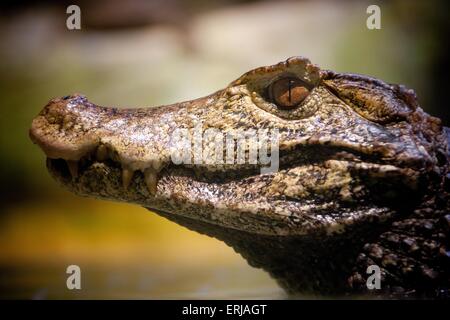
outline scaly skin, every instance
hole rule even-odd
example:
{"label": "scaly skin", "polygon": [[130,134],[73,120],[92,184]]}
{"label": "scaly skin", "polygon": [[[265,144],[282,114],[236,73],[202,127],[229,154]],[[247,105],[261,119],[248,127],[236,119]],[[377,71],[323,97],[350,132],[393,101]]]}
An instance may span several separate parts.
{"label": "scaly skin", "polygon": [[[189,228],[225,241],[253,265],[265,269],[291,294],[304,293],[339,295],[357,292],[406,297],[447,297],[449,287],[449,223],[447,190],[449,182],[447,177],[449,158],[446,130],[437,118],[428,115],[419,107],[414,92],[400,85],[391,85],[369,77],[321,70],[304,58],[294,57],[276,65],[255,69],[245,74],[224,89],[204,98],[166,106],[142,109],[119,109],[96,106],[79,94],[52,100],[33,121],[29,137],[42,148],[48,158],[48,168],[53,177],[70,190],[80,195],[139,204]],[[262,161],[252,164],[173,164],[170,151],[182,148],[171,140],[176,129],[184,128],[193,133],[200,122],[203,129],[212,128],[228,134],[235,129],[250,130],[266,129],[279,131],[280,168],[277,172],[261,173]],[[382,270],[381,290],[368,290],[366,286],[366,267],[376,263]],[[203,145],[205,156],[215,147],[208,139]]]}

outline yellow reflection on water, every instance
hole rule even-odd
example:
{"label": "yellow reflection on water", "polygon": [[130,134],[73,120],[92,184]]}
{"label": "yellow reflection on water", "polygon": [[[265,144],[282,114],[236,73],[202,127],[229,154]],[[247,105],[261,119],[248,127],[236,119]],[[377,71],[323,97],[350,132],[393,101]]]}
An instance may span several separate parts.
{"label": "yellow reflection on water", "polygon": [[[224,243],[185,229],[141,207],[126,204],[88,199],[65,194],[52,201],[19,204],[9,208],[2,219],[0,237],[0,263],[2,281],[1,296],[8,298],[212,298],[225,298],[282,297],[282,293],[273,280],[262,271],[249,267],[243,259]],[[71,264],[79,265],[82,271],[82,291],[71,291],[66,288],[66,267]]]}

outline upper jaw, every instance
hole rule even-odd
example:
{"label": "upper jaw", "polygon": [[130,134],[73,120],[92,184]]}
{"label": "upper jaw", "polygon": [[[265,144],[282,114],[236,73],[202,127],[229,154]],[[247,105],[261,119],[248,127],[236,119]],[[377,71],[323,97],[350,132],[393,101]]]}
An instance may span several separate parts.
{"label": "upper jaw", "polygon": [[[33,121],[29,132],[31,140],[41,148],[49,159],[62,159],[67,161],[67,168],[74,182],[87,162],[91,163],[95,161],[113,161],[122,168],[122,186],[126,191],[136,170],[144,174],[149,193],[153,195],[156,191],[156,187],[158,172],[170,162],[169,143],[168,139],[170,131],[174,129],[174,123],[166,120],[175,117],[183,117],[179,113],[182,108],[175,105],[145,109],[118,109],[97,106],[89,102],[84,96],[76,94],[59,99],[53,99],[49,103]],[[59,165],[59,170],[53,174],[60,174],[64,172]]]}
{"label": "upper jaw", "polygon": [[[280,131],[279,146],[280,152],[299,147],[317,146],[341,148],[357,154],[363,154],[375,159],[402,167],[423,168],[433,164],[433,160],[421,142],[414,139],[415,134],[407,121],[400,125],[382,126],[358,116],[341,101],[330,95],[331,103],[322,105],[315,115],[305,119],[287,121],[278,119],[264,111],[255,112],[258,107],[244,101],[243,106],[237,106],[235,100],[231,99],[233,106],[229,106],[220,99],[231,90],[227,88],[210,96],[178,104],[144,109],[119,109],[96,106],[81,95],[74,95],[52,100],[33,121],[30,131],[31,140],[39,145],[49,158],[76,161],[86,157],[105,158],[105,154],[121,164],[123,168],[132,172],[152,168],[157,171],[171,163],[171,153],[176,146],[171,139],[174,132],[180,128],[193,129],[198,123],[205,128],[214,128],[228,132],[230,124],[239,120],[239,128],[257,130],[259,125],[270,130]],[[234,115],[238,112],[242,115],[238,120]],[[223,121],[217,121],[220,115]]]}

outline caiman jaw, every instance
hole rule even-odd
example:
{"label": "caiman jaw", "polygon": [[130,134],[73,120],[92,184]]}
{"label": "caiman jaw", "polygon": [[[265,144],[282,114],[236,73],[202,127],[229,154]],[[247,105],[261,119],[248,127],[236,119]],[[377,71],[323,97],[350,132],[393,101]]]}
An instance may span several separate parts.
{"label": "caiman jaw", "polygon": [[[67,168],[73,180],[78,179],[80,167],[95,162],[113,162],[121,167],[122,171],[121,177],[123,189],[127,190],[136,171],[140,171],[143,175],[150,195],[155,195],[157,186],[157,179],[159,171],[169,162],[167,132],[162,130],[170,129],[167,123],[158,124],[160,112],[157,107],[150,112],[146,112],[144,117],[139,109],[132,110],[101,107],[91,104],[84,96],[74,95],[51,101],[33,121],[30,133],[31,140],[39,145],[49,159],[51,165],[52,160],[61,159],[66,161]],[[148,121],[149,117],[154,125],[150,128],[139,121]],[[169,107],[161,117],[177,111]]]}

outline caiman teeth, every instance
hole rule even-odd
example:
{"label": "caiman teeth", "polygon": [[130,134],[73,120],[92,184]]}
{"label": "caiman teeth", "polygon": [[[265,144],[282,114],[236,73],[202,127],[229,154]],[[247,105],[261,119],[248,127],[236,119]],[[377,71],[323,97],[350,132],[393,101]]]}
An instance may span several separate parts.
{"label": "caiman teeth", "polygon": [[67,166],[72,177],[74,179],[78,177],[78,161],[68,160],[66,160]]}
{"label": "caiman teeth", "polygon": [[102,162],[108,159],[108,150],[106,146],[104,145],[100,145],[97,149],[96,154],[96,158],[97,160]]}
{"label": "caiman teeth", "polygon": [[162,161],[153,161],[152,166],[153,169],[157,172],[161,171],[161,170],[164,165]]}
{"label": "caiman teeth", "polygon": [[127,190],[130,184],[134,174],[134,171],[130,169],[126,168],[123,168],[122,171],[122,184],[124,189]]}
{"label": "caiman teeth", "polygon": [[153,196],[156,194],[157,188],[157,179],[158,171],[156,170],[152,167],[149,168],[148,168],[144,171],[144,175],[145,183],[146,183],[149,194]]}

